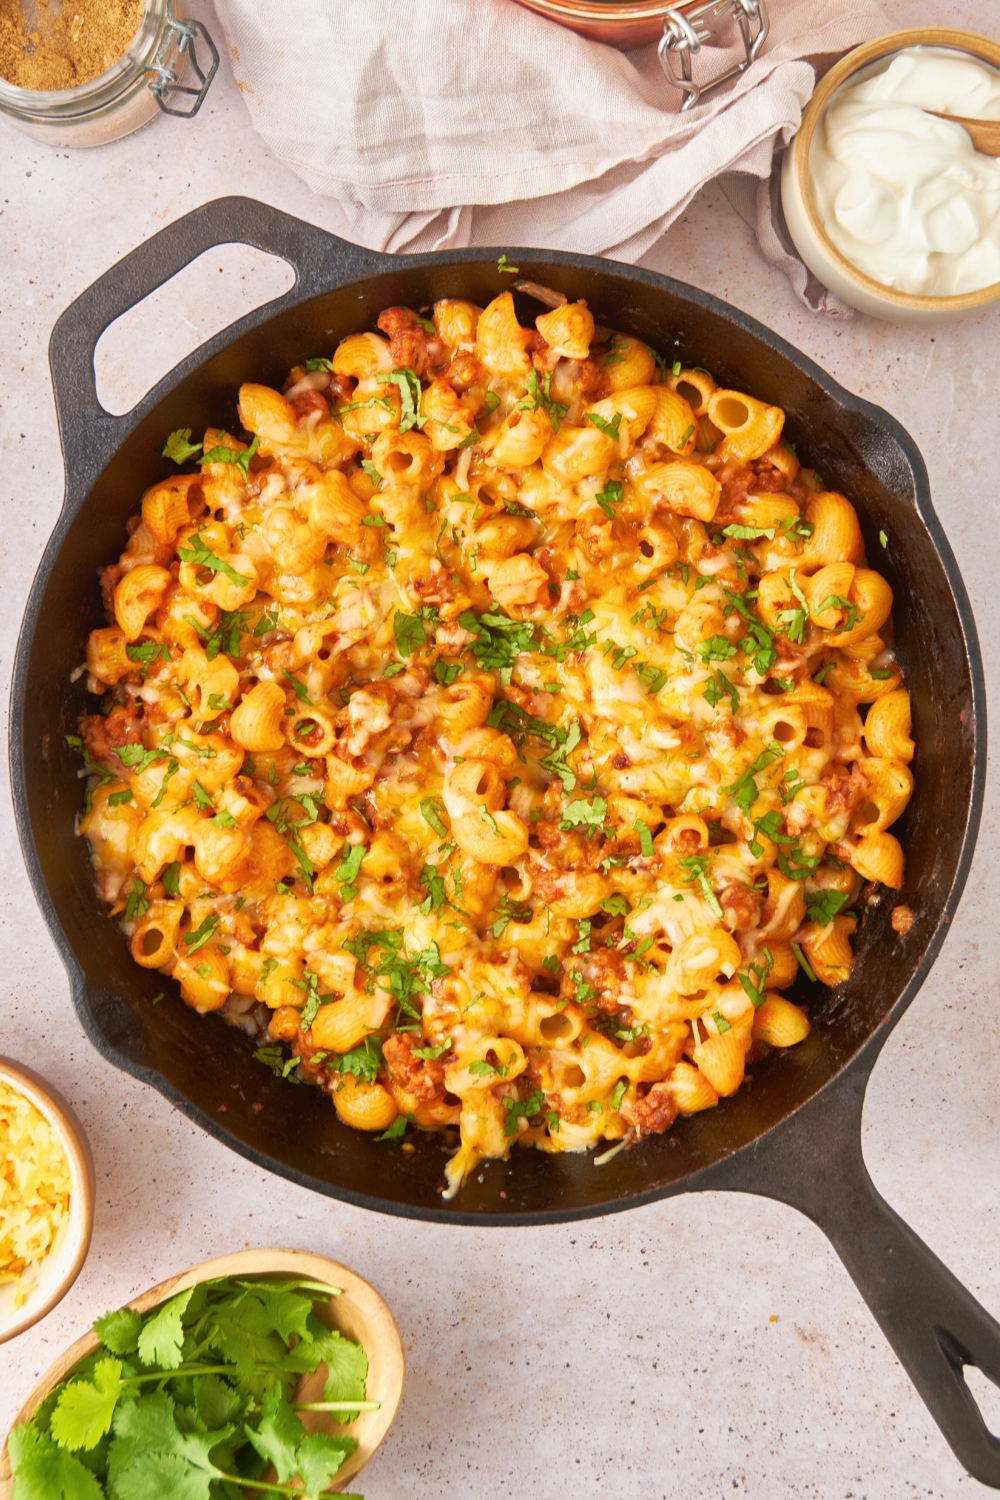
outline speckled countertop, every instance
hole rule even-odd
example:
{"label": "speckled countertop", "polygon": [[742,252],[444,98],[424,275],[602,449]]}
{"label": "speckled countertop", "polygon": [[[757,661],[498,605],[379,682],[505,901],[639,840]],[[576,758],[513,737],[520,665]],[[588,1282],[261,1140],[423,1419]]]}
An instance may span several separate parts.
{"label": "speckled countertop", "polygon": [[[392,1305],[408,1352],[409,1380],[400,1416],[362,1483],[369,1500],[457,1500],[470,1495],[552,1500],[569,1490],[581,1496],[855,1500],[988,1493],[961,1471],[827,1242],[813,1225],[783,1205],[749,1196],[697,1195],[570,1227],[484,1231],[383,1218],[319,1197],[259,1171],[197,1131],[156,1094],[107,1066],[86,1042],[69,1003],[67,980],[27,885],[6,793],[0,803],[2,1007],[0,1047],[47,1075],[71,1100],[87,1126],[98,1168],[98,1208],[94,1246],[80,1279],[56,1312],[0,1352],[0,1431],[52,1357],[100,1312],[189,1264],[242,1246],[296,1245],[339,1258],[373,1281]],[[45,352],[55,316],[106,267],[146,236],[203,201],[242,190],[335,231],[339,214],[264,152],[225,65],[196,124],[163,119],[130,138],[88,154],[49,149],[0,125],[0,684],[4,705],[17,630],[31,578],[60,506],[62,474]],[[878,1189],[990,1310],[1000,1312],[1000,1138],[996,977],[1000,964],[997,786],[992,776],[972,875],[954,927],[930,978],[884,1049],[868,1092],[863,1145]],[[644,261],[707,289],[762,319],[852,389],[893,412],[915,437],[928,463],[935,500],[977,611],[991,694],[1000,685],[995,623],[998,517],[995,447],[1000,379],[1000,312],[931,333],[857,319],[840,325],[806,313],[716,189],[707,189]],[[191,346],[288,283],[287,267],[230,247],[209,254],[171,291],[106,337],[97,362],[106,405],[123,411]],[[1000,32],[1000,10],[979,0],[887,1],[891,18]]]}

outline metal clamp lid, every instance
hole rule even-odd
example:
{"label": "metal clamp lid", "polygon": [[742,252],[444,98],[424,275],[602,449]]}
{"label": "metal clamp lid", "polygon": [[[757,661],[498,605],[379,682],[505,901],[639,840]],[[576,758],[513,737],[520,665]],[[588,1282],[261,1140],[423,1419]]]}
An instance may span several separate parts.
{"label": "metal clamp lid", "polygon": [[[691,108],[699,102],[703,94],[746,70],[757,57],[769,31],[769,21],[765,0],[705,0],[693,7],[674,7],[667,11],[664,23],[664,34],[658,46],[658,56],[667,81],[683,91],[682,112]],[[733,12],[743,40],[745,55],[743,59],[718,77],[699,85],[693,81],[692,58],[713,35],[702,19],[709,15],[719,17]],[[674,53],[679,56],[681,72],[676,71],[672,60]]]}
{"label": "metal clamp lid", "polygon": [[[153,75],[148,85],[163,113],[191,119],[198,112],[219,67],[220,57],[211,35],[200,20],[178,20],[171,17],[167,20],[159,47],[147,72]],[[169,55],[174,48],[182,64],[185,52],[190,57],[191,65],[198,80],[198,87],[183,86],[178,83],[178,68]],[[187,109],[173,108],[164,99],[180,94],[194,96],[193,104]],[[200,36],[211,54],[211,65],[206,73],[196,49],[195,42]]]}

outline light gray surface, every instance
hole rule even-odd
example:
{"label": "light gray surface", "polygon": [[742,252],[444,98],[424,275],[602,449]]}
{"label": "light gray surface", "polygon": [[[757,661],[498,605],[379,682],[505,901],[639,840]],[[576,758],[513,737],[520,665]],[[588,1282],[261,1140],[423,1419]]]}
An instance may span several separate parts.
{"label": "light gray surface", "polygon": [[[307,1193],[252,1168],[193,1128],[157,1095],[104,1064],[85,1040],[70,1007],[66,979],[29,892],[6,795],[0,806],[0,941],[5,1003],[0,1048],[46,1074],[75,1104],[90,1134],[99,1180],[94,1248],[78,1283],[54,1314],[0,1352],[0,1432],[50,1360],[100,1312],[198,1260],[244,1246],[295,1245],[339,1258],[373,1281],[394,1309],[410,1359],[406,1399],[391,1434],[362,1479],[369,1500],[454,1500],[474,1494],[548,1500],[563,1495],[705,1499],[736,1493],[767,1500],[986,1495],[957,1465],[832,1251],[813,1225],[780,1204],[734,1195],[694,1196],[572,1227],[511,1231],[426,1226],[371,1215]],[[5,701],[19,619],[37,560],[60,507],[62,475],[46,361],[48,333],[57,314],[120,254],[192,207],[228,192],[245,192],[336,230],[337,210],[264,155],[225,65],[197,123],[162,120],[127,140],[89,154],[50,150],[0,126],[0,502],[0,687]],[[864,1154],[879,1189],[988,1308],[1000,1312],[996,976],[997,799],[992,779],[977,856],[959,916],[931,977],[885,1048],[868,1092]],[[973,597],[993,691],[997,543],[996,454],[1000,313],[928,334],[858,319],[840,326],[806,314],[717,190],[706,191],[645,262],[708,289],[763,319],[849,387],[893,412],[915,436],[928,462],[936,503]],[[193,343],[285,285],[285,270],[229,249],[206,257],[179,294],[154,299],[145,328],[109,334],[99,363],[109,404],[121,410]],[[893,20],[998,29],[995,5],[892,2]]]}

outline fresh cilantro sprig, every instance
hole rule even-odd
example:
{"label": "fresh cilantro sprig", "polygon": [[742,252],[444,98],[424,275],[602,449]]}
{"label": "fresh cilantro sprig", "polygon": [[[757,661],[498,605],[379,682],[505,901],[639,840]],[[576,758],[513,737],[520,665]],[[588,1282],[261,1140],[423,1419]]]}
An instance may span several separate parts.
{"label": "fresh cilantro sprig", "polygon": [[[11,1431],[9,1449],[17,1500],[199,1500],[259,1492],[317,1500],[357,1444],[354,1437],[307,1432],[299,1413],[322,1411],[345,1423],[379,1403],[366,1400],[367,1357],[361,1345],[327,1329],[316,1314],[316,1304],[339,1294],[337,1289],[304,1279],[258,1282],[233,1277],[197,1284],[143,1315],[127,1307],[98,1318],[94,1326],[101,1347],[79,1364],[27,1421]],[[326,1369],[322,1401],[298,1402],[294,1395],[301,1375]],[[267,1465],[273,1466],[275,1478],[263,1480]]]}

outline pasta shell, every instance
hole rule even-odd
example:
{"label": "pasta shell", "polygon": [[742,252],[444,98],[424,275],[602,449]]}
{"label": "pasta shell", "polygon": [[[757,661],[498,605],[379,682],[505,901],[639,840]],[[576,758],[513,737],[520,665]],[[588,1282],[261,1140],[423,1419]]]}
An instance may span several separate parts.
{"label": "pasta shell", "polygon": [[169,572],[164,568],[151,564],[144,564],[131,569],[116,586],[113,597],[115,617],[127,641],[134,642],[138,639],[151,612],[159,607],[165,593],[173,581]]}
{"label": "pasta shell", "polygon": [[232,715],[230,723],[230,735],[236,744],[249,751],[264,751],[281,749],[285,743],[283,723],[285,704],[285,691],[274,682],[260,682],[245,695]]}
{"label": "pasta shell", "polygon": [[797,1044],[809,1034],[810,1024],[804,1009],[793,1004],[782,996],[770,994],[755,1012],[753,1022],[752,1034],[755,1040],[761,1040],[772,1046],[784,1048]]}
{"label": "pasta shell", "polygon": [[731,1029],[720,1035],[709,1035],[706,1040],[696,1045],[693,1050],[694,1061],[699,1071],[719,1096],[727,1096],[736,1092],[744,1078],[746,1051],[742,1034]]}

